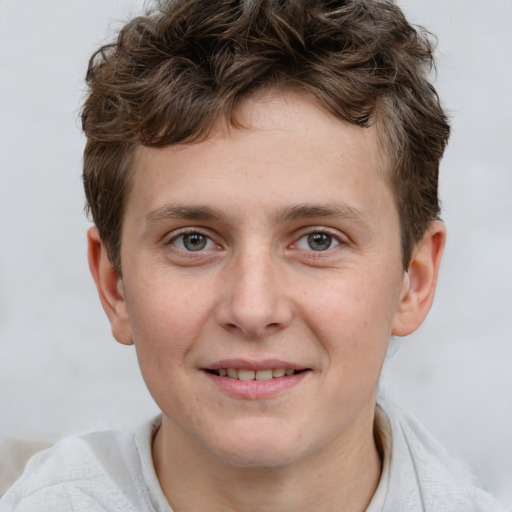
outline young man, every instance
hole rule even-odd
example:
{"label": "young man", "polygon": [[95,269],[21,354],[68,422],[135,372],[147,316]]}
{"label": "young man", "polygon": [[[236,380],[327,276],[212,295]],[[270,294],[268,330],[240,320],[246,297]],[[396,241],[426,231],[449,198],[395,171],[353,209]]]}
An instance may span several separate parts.
{"label": "young man", "polygon": [[116,42],[99,50],[91,60],[87,77],[89,92],[83,111],[83,127],[88,139],[84,157],[84,185],[95,226],[89,232],[89,263],[114,336],[122,344],[134,344],[145,382],[163,414],[136,431],[105,432],[67,439],[30,461],[25,474],[0,501],[0,511],[264,511],[500,511],[490,496],[472,485],[469,477],[421,427],[378,395],[378,381],[390,337],[410,334],[421,324],[431,305],[446,234],[439,216],[436,174],[450,130],[435,92],[426,77],[433,60],[429,37],[411,27],[395,5],[378,1],[264,0],[178,0],[158,3],[146,16],[134,19],[123,28]]}

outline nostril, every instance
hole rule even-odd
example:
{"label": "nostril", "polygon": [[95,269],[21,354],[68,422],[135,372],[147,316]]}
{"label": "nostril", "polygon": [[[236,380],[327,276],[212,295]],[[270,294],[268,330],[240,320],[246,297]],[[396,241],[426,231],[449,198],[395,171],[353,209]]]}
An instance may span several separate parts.
{"label": "nostril", "polygon": [[231,322],[224,323],[224,327],[227,331],[234,332],[241,331],[247,335],[254,336],[260,336],[265,335],[265,333],[269,334],[280,329],[280,322],[273,322],[266,325],[261,329],[252,329],[249,327],[245,326],[245,328],[239,326],[235,323]]}

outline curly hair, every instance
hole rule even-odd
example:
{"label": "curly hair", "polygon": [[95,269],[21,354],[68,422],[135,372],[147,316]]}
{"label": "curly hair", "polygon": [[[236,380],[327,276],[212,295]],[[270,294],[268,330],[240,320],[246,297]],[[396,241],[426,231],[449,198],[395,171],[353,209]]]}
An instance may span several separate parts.
{"label": "curly hair", "polygon": [[159,148],[175,144],[195,143],[205,139],[220,118],[237,127],[236,108],[245,100],[264,90],[291,90],[306,95],[338,118],[361,127],[375,124],[400,218],[403,266],[408,267],[414,244],[421,239],[430,222],[439,217],[438,168],[450,131],[446,116],[429,78],[433,65],[433,37],[424,30],[410,25],[399,8],[389,1],[368,0],[161,0],[153,3],[144,15],[129,21],[119,33],[115,42],[102,47],[91,57],[86,77],[88,93],[82,112],[82,124],[87,140],[84,156],[83,176],[87,202],[86,209],[92,216],[114,267],[121,273],[120,246],[124,209],[130,186],[135,151],[140,145]]}

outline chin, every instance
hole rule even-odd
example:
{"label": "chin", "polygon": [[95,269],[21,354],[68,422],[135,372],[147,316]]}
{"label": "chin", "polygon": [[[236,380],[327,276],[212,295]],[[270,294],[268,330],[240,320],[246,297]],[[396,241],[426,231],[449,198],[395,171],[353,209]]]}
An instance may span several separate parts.
{"label": "chin", "polygon": [[210,449],[218,459],[222,460],[227,464],[239,467],[252,468],[275,468],[287,466],[303,456],[304,446],[300,446],[300,436],[286,435],[286,432],[280,432],[277,436],[275,431],[267,433],[261,431],[256,434],[254,431],[250,436],[247,431],[244,435],[235,435],[227,436],[224,441],[216,446],[210,446]]}

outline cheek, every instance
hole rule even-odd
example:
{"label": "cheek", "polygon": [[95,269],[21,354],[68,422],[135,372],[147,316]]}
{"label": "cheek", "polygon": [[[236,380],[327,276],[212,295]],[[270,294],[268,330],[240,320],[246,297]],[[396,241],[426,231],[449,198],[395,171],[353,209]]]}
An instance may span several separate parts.
{"label": "cheek", "polygon": [[142,376],[151,395],[161,409],[172,411],[174,407],[182,407],[193,408],[191,403],[187,405],[180,402],[180,395],[170,394],[170,389],[181,389],[187,385],[186,380],[190,367],[187,356],[195,345],[201,323],[200,305],[194,304],[190,297],[185,296],[175,287],[166,286],[161,279],[158,287],[146,286],[132,294],[127,293],[127,303],[129,309],[135,348]]}
{"label": "cheek", "polygon": [[397,283],[392,283],[388,280],[383,280],[367,272],[362,272],[331,281],[329,286],[319,286],[308,293],[302,310],[307,322],[322,345],[330,362],[340,365],[351,374],[365,367],[380,369],[391,334],[392,323],[397,304]]}
{"label": "cheek", "polygon": [[208,306],[204,301],[194,300],[195,294],[188,290],[177,285],[176,281],[169,283],[162,279],[153,281],[159,286],[146,285],[138,289],[136,293],[127,293],[127,301],[135,346],[140,367],[147,384],[151,388],[152,381],[158,382],[159,376],[165,375],[166,379],[179,375],[178,369],[187,365],[187,355],[194,347],[206,319]]}

